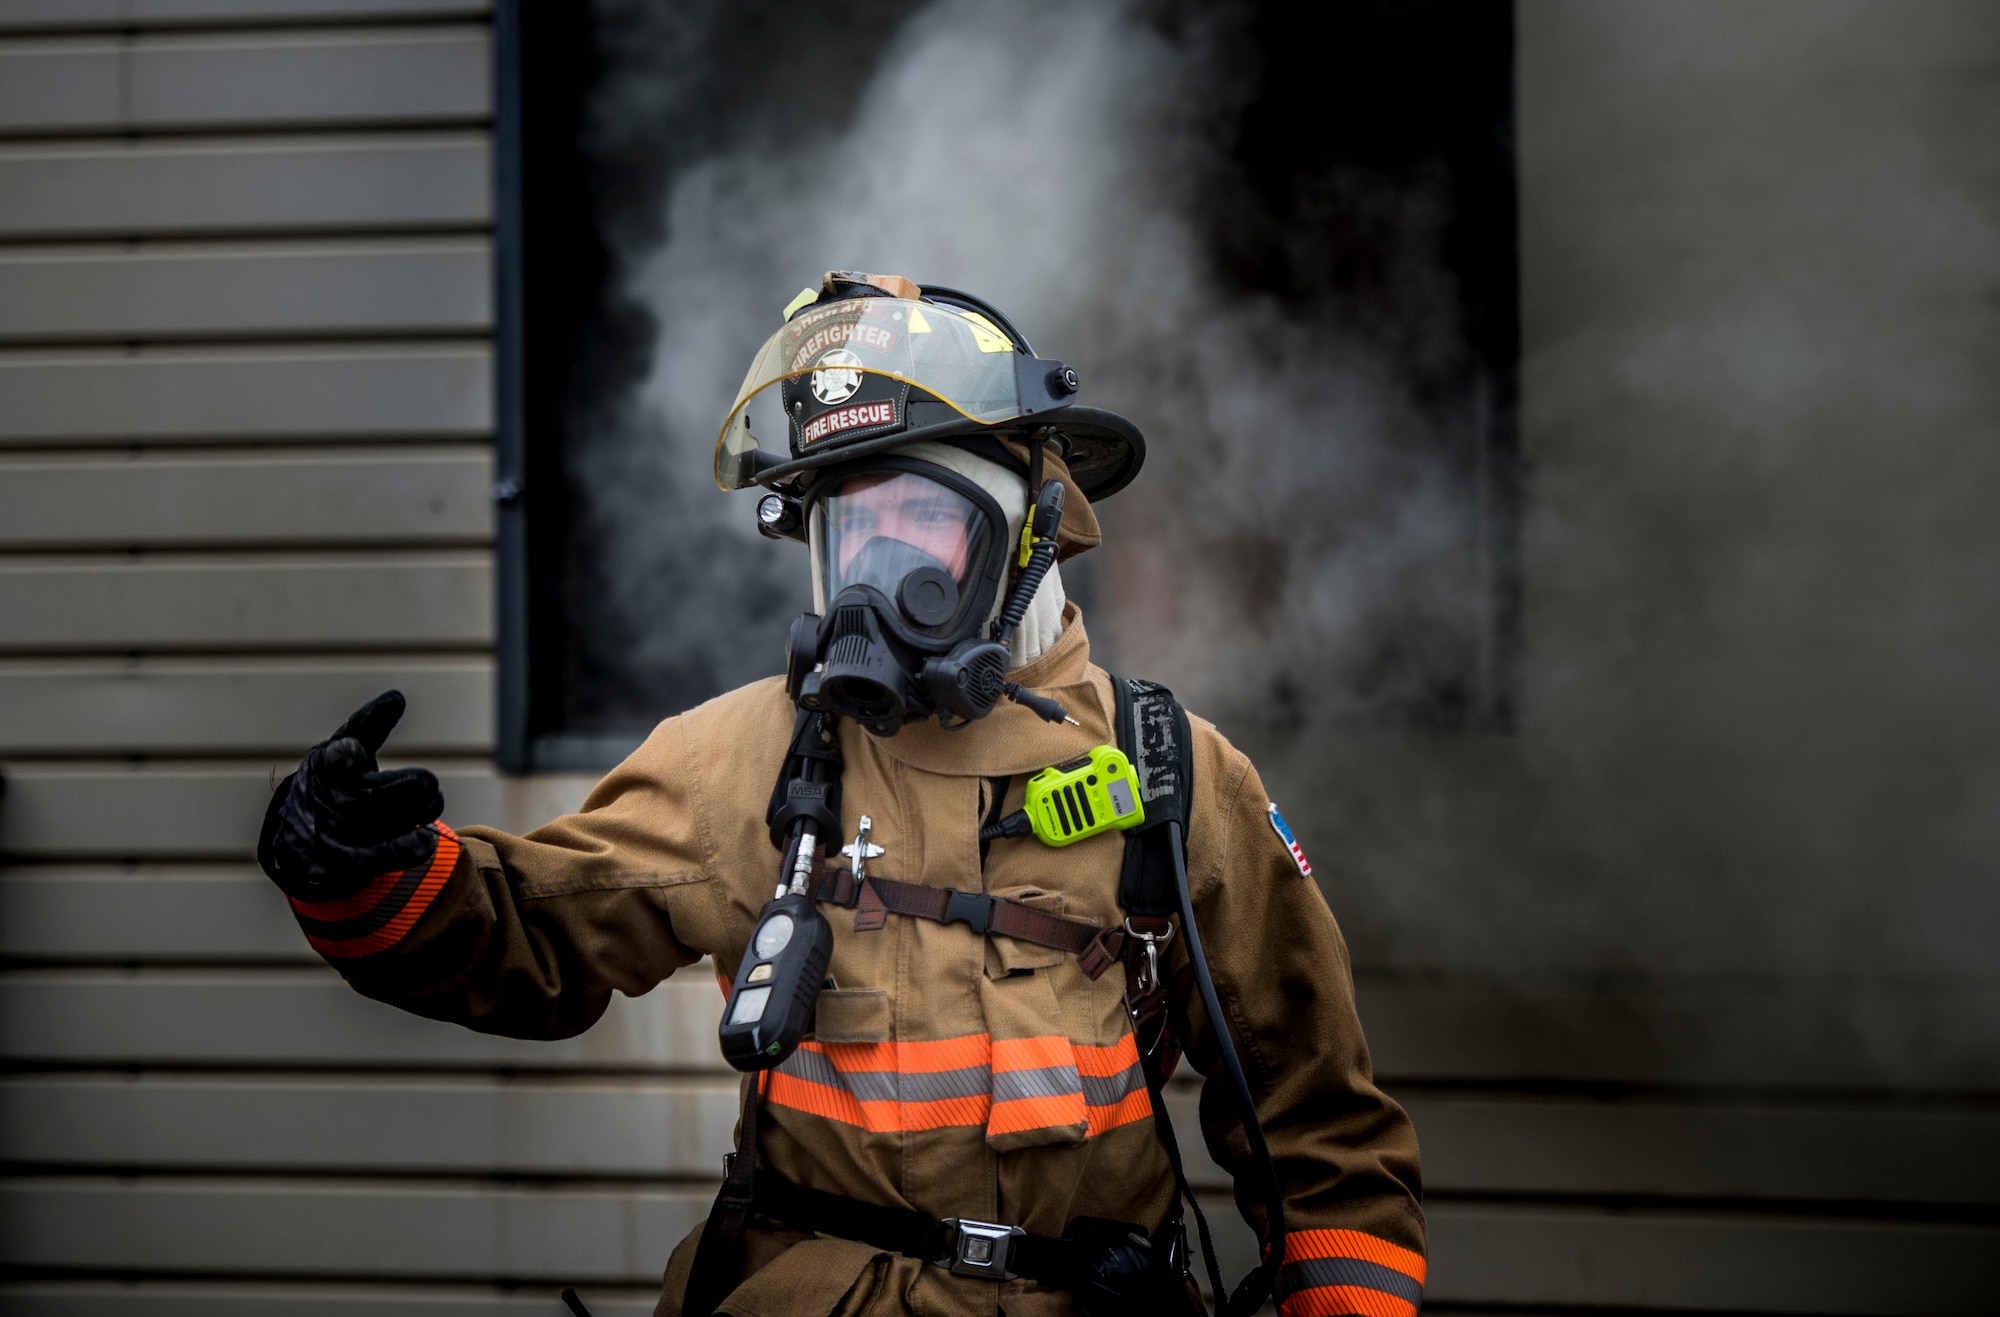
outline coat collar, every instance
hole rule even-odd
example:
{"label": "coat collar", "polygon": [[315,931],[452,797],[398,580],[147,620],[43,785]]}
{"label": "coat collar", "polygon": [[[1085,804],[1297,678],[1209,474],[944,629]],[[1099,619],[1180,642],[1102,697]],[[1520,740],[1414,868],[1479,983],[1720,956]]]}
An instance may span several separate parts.
{"label": "coat collar", "polygon": [[879,738],[847,722],[842,723],[842,750],[848,755],[878,753],[912,769],[948,776],[991,777],[1029,773],[1081,756],[1096,746],[1114,742],[1108,681],[1089,661],[1089,642],[1076,604],[1066,603],[1061,634],[1050,649],[1027,664],[1008,673],[1008,678],[1039,694],[1056,699],[1081,726],[1046,723],[1030,711],[1004,698],[990,714],[957,731],[944,730],[933,719],[905,726],[893,737]]}

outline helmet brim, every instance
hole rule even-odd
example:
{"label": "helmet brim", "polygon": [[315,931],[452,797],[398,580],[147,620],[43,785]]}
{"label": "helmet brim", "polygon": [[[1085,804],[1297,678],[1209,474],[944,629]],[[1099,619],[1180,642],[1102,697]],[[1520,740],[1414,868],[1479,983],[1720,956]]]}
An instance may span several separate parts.
{"label": "helmet brim", "polygon": [[1120,491],[1136,477],[1145,460],[1145,441],[1139,428],[1126,417],[1104,409],[1071,404],[994,425],[982,425],[962,417],[850,443],[840,447],[773,464],[756,471],[750,480],[761,487],[782,485],[819,468],[848,462],[865,455],[888,452],[923,440],[948,440],[967,435],[1028,438],[1040,431],[1052,429],[1066,446],[1064,457],[1073,479],[1085,497],[1095,502]]}

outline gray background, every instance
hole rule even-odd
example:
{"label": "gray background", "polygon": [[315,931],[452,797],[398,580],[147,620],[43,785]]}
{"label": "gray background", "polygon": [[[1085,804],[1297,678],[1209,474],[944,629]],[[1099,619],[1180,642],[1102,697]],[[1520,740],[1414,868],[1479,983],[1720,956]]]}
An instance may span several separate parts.
{"label": "gray background", "polygon": [[[1994,693],[2000,366],[2000,11],[1980,0],[1528,1],[1518,6],[1526,507],[1520,732],[1501,738],[1239,733],[1297,825],[1353,941],[1377,1068],[1419,1121],[1433,1226],[1432,1309],[1978,1313],[2000,1297],[2000,936],[2000,699]],[[312,959],[247,854],[270,777],[361,699],[393,683],[413,697],[396,749],[441,771],[456,819],[525,828],[581,798],[581,779],[502,779],[492,770],[489,50],[480,7],[423,0],[0,0],[0,853],[0,1162],[0,1303],[10,1314],[555,1312],[554,1287],[579,1282],[600,1312],[645,1312],[668,1244],[701,1214],[733,1113],[712,1045],[713,985],[692,970],[567,1044],[513,1044],[425,1023],[358,999]],[[1202,656],[1167,651],[1150,670],[1201,706]]]}

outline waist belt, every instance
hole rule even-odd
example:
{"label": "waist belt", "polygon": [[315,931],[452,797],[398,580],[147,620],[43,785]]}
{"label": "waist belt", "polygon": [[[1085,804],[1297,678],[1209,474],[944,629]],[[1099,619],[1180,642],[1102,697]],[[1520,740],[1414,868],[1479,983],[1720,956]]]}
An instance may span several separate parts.
{"label": "waist belt", "polygon": [[1059,1288],[1074,1289],[1090,1263],[1109,1245],[1134,1237],[1145,1242],[1146,1232],[1138,1226],[1086,1217],[1072,1223],[1072,1235],[1060,1237],[1032,1233],[1020,1227],[960,1218],[939,1218],[920,1211],[887,1207],[827,1191],[804,1187],[760,1168],[754,1183],[753,1212],[787,1226],[860,1242],[945,1267],[954,1274],[999,1281],[1021,1277]]}
{"label": "waist belt", "polygon": [[999,897],[868,876],[857,887],[848,869],[824,869],[815,899],[855,909],[855,931],[881,929],[890,913],[945,923],[964,922],[977,934],[997,934],[1075,954],[1086,974],[1094,980],[1119,959],[1124,943],[1123,929],[1104,929],[1090,922],[1039,910]]}

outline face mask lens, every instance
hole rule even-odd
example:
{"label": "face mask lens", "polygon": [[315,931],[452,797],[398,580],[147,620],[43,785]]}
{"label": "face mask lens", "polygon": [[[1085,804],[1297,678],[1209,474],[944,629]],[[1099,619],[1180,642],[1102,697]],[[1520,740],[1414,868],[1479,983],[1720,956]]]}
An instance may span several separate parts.
{"label": "face mask lens", "polygon": [[822,536],[821,569],[827,599],[852,586],[865,584],[895,603],[909,622],[927,631],[949,629],[963,608],[969,578],[981,568],[992,536],[986,517],[970,499],[948,486],[913,472],[877,472],[852,476],[818,502],[814,530]]}

